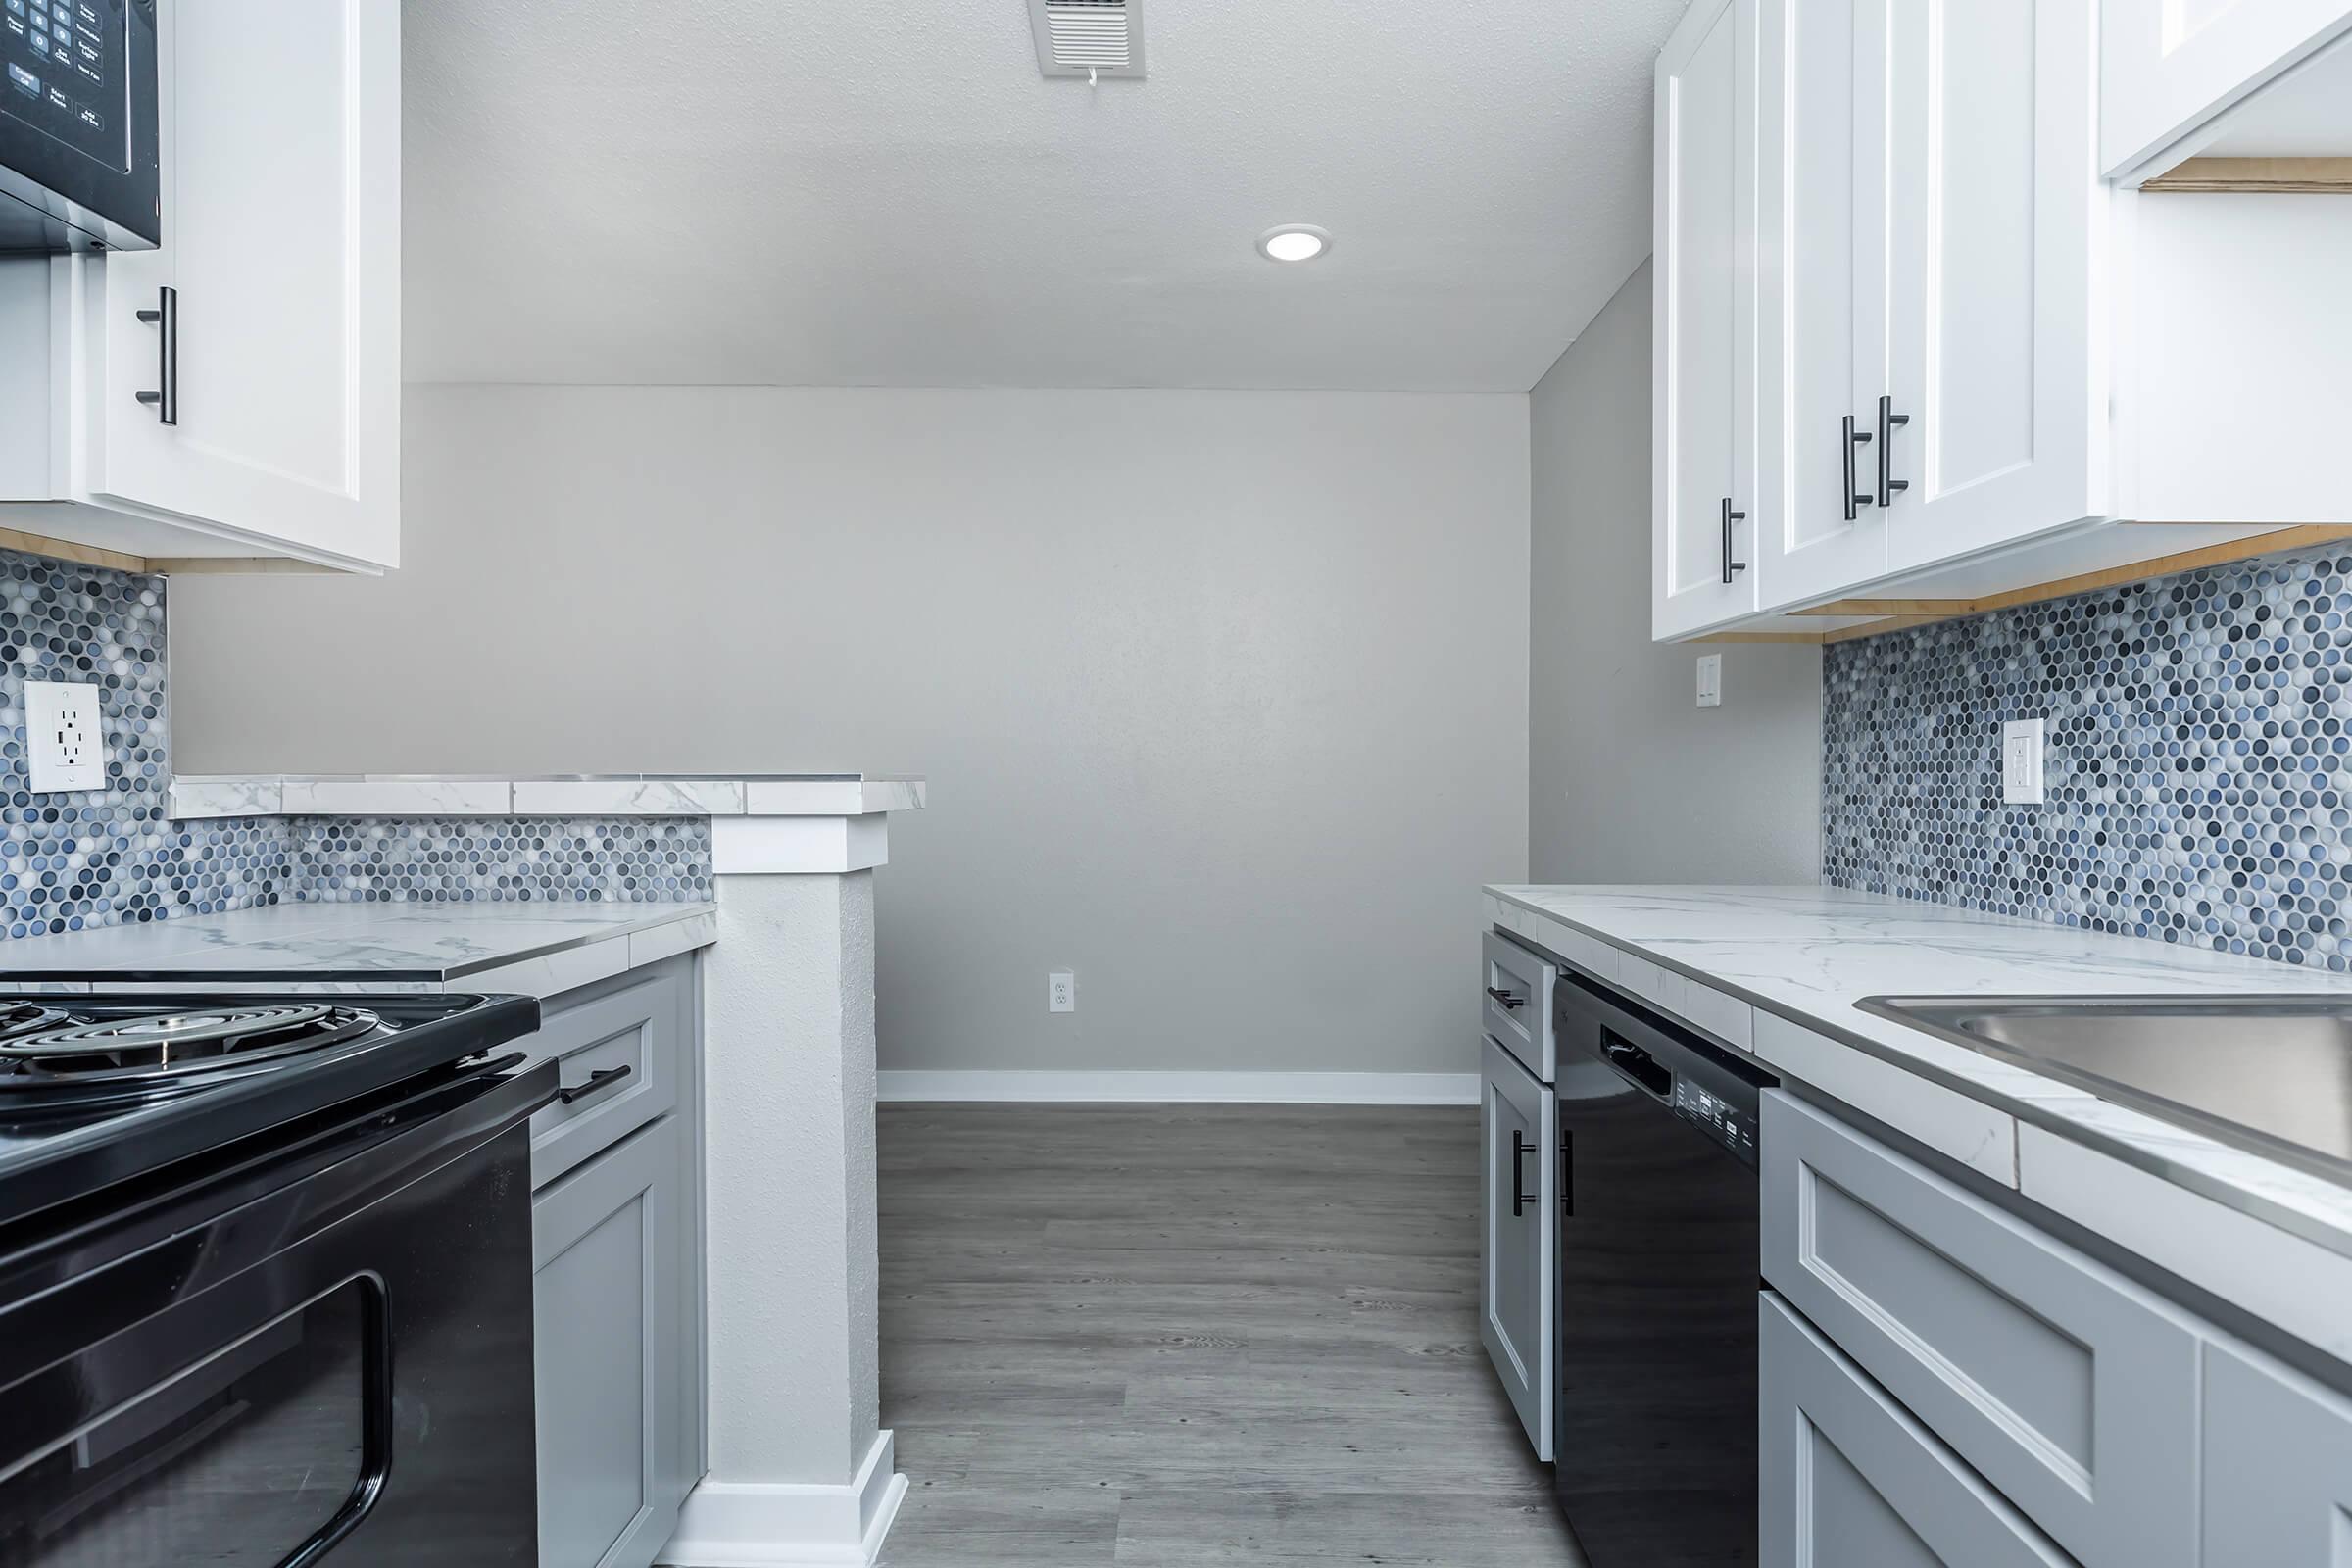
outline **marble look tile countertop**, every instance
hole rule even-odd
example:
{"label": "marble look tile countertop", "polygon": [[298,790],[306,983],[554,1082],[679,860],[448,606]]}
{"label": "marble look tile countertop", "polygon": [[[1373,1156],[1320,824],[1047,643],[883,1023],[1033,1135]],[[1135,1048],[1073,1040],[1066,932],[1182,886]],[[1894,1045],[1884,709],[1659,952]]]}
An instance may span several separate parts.
{"label": "marble look tile countertop", "polygon": [[648,774],[503,776],[355,774],[213,775],[176,777],[170,787],[171,813],[174,820],[263,816],[484,817],[542,816],[855,816],[922,808],[928,796],[925,779],[841,774]]}
{"label": "marble look tile countertop", "polygon": [[150,923],[23,938],[0,945],[0,992],[56,994],[90,990],[276,988],[354,992],[483,991],[549,996],[715,942],[718,918],[710,904],[286,904]]}
{"label": "marble look tile countertop", "polygon": [[[1860,1008],[1866,997],[2352,994],[2352,977],[2167,943],[1821,886],[1492,886],[1485,890],[1486,925],[1498,926],[1723,1037],[1788,1078],[1800,1079],[2003,1185],[2023,1192],[2231,1299],[2276,1290],[2278,1300],[2253,1305],[2260,1315],[2334,1326],[2306,1337],[2349,1360],[2352,1356],[2352,1188]],[[2294,1282],[2262,1277],[2264,1248],[2290,1237],[2330,1253],[2321,1265],[2310,1246],[2283,1254]],[[2167,1202],[2126,1202],[2127,1191],[2145,1200],[2165,1189],[2201,1201],[2173,1213]]]}

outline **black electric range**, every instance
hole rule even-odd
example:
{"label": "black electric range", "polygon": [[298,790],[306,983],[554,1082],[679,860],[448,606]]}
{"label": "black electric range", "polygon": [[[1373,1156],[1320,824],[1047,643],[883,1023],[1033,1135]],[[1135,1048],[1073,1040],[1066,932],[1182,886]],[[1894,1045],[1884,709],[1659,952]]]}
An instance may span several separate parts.
{"label": "black electric range", "polygon": [[540,1022],[532,999],[471,996],[94,995],[0,1001],[0,1568],[192,1562],[358,1568],[426,1559],[520,1565],[537,1561],[527,1121],[556,1092],[554,1067],[511,1048]]}

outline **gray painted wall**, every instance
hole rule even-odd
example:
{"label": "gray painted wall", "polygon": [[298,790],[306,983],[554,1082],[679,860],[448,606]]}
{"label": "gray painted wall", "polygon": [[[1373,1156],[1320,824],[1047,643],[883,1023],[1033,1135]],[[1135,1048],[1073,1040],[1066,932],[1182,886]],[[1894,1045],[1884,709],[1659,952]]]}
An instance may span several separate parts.
{"label": "gray painted wall", "polygon": [[[892,821],[892,862],[879,876],[881,1063],[892,1068],[1476,1070],[1466,1003],[1478,884],[1528,873],[1528,404],[1521,396],[413,386],[407,402],[403,569],[385,579],[184,577],[172,585],[174,742],[181,771],[854,769],[928,774],[933,808]],[[1049,1016],[1044,976],[1057,966],[1077,971],[1079,1011]]]}
{"label": "gray painted wall", "polygon": [[[1714,644],[1708,649],[1653,645],[1650,636],[1650,265],[1644,263],[1531,393],[1532,550],[1530,840],[1531,879],[1540,882],[1813,882],[1820,870],[1821,662],[1818,648]],[[1704,710],[1694,706],[1694,659],[1704,650],[1724,655],[1723,707]]]}

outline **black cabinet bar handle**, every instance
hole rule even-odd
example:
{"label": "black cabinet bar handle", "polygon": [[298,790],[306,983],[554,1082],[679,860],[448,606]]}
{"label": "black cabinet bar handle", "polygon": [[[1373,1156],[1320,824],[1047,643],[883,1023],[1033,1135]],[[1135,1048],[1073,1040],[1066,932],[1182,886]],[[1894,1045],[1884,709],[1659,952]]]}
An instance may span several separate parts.
{"label": "black cabinet bar handle", "polygon": [[1733,528],[1736,521],[1744,520],[1747,514],[1742,511],[1733,510],[1731,497],[1724,497],[1721,503],[1721,539],[1722,582],[1727,585],[1733,583],[1735,574],[1746,568],[1746,563],[1733,560]]}
{"label": "black cabinet bar handle", "polygon": [[1491,986],[1486,988],[1487,994],[1496,1003],[1507,1009],[1514,1009],[1525,1004],[1527,999],[1500,988]]}
{"label": "black cabinet bar handle", "polygon": [[141,310],[136,313],[137,320],[158,326],[159,356],[159,387],[154,390],[141,390],[136,393],[136,401],[156,408],[159,423],[176,426],[178,419],[176,362],[177,312],[175,287],[167,285],[160,288],[158,307],[153,310]]}
{"label": "black cabinet bar handle", "polygon": [[1891,395],[1882,395],[1878,402],[1878,489],[1876,504],[1883,508],[1891,507],[1894,494],[1907,490],[1909,482],[1892,478],[1891,443],[1893,428],[1909,424],[1910,416],[1892,413]]}
{"label": "black cabinet bar handle", "polygon": [[630,1063],[591,1073],[582,1083],[558,1089],[558,1098],[563,1103],[569,1105],[628,1077],[632,1071]]}
{"label": "black cabinet bar handle", "polygon": [[1524,1156],[1536,1151],[1535,1146],[1526,1142],[1522,1133],[1514,1131],[1512,1135],[1513,1151],[1512,1186],[1514,1218],[1522,1215],[1526,1204],[1540,1202],[1540,1195],[1523,1193],[1522,1189],[1524,1180]]}
{"label": "black cabinet bar handle", "polygon": [[1849,521],[1858,519],[1858,507],[1874,504],[1874,496],[1869,493],[1859,492],[1855,451],[1857,444],[1871,442],[1871,432],[1857,430],[1855,417],[1850,415],[1842,418],[1842,465],[1844,495],[1844,518]]}
{"label": "black cabinet bar handle", "polygon": [[1563,1218],[1573,1217],[1572,1183],[1571,1130],[1564,1125],[1560,1131],[1559,1167],[1558,1176]]}

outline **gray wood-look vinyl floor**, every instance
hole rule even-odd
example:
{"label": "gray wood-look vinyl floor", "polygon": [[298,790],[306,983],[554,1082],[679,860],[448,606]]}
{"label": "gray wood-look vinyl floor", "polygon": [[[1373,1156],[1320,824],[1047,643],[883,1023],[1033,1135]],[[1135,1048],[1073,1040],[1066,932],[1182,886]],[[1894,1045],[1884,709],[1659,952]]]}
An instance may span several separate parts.
{"label": "gray wood-look vinyl floor", "polygon": [[1543,1467],[1533,1457],[1478,1340],[1478,1118],[1470,1108],[891,1105],[880,1116],[881,1394],[909,1492],[881,1558],[885,1568],[977,1565],[1425,1564],[1456,1568],[1575,1562]]}

